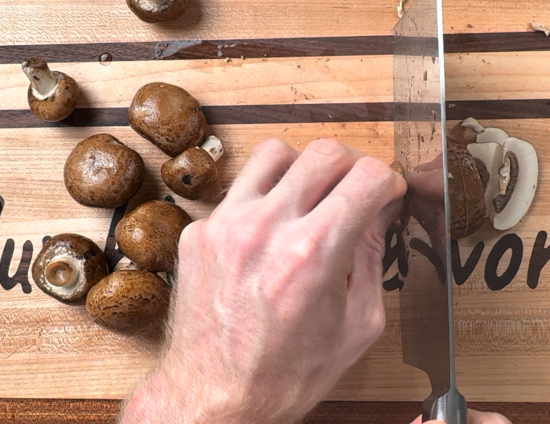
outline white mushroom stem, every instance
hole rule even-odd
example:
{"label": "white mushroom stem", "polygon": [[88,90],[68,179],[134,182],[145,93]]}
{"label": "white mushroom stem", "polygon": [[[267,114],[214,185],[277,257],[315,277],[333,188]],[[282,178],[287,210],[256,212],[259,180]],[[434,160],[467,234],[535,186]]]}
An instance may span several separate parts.
{"label": "white mushroom stem", "polygon": [[55,89],[57,85],[57,80],[49,68],[47,63],[43,60],[39,59],[30,59],[23,62],[22,67],[24,72],[30,81],[33,89],[33,93],[37,98],[42,99],[47,98]]}
{"label": "white mushroom stem", "polygon": [[477,133],[479,133],[484,131],[484,127],[475,119],[471,117],[469,117],[462,121],[461,125],[463,126],[461,127],[469,128],[473,130]]}
{"label": "white mushroom stem", "polygon": [[214,136],[209,136],[200,147],[208,153],[212,158],[216,162],[223,156],[224,150],[220,140]]}
{"label": "white mushroom stem", "polygon": [[77,280],[79,276],[79,271],[73,260],[69,258],[59,258],[49,263],[45,269],[45,277],[47,282],[58,287],[68,287],[73,285]]}

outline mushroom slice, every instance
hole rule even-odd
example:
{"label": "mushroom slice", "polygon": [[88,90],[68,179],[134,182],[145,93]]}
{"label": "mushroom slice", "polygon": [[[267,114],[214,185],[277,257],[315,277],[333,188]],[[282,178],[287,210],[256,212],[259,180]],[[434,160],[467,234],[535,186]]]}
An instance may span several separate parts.
{"label": "mushroom slice", "polygon": [[492,220],[494,228],[500,230],[505,230],[511,228],[519,223],[529,209],[536,191],[538,176],[538,161],[535,149],[531,144],[525,141],[514,137],[509,137],[504,144],[504,152],[503,164],[499,171],[500,183],[496,194],[493,199],[494,216]]}
{"label": "mushroom slice", "polygon": [[77,82],[72,78],[64,73],[50,70],[46,61],[39,58],[31,58],[26,60],[22,64],[22,69],[30,81],[27,96],[29,106],[32,113],[39,118],[48,122],[57,122],[66,118],[73,112],[76,107],[79,93],[79,88]]}
{"label": "mushroom slice", "polygon": [[461,122],[462,127],[467,128],[473,129],[476,133],[480,133],[484,131],[484,127],[475,119],[472,117],[468,117]]}
{"label": "mushroom slice", "polygon": [[49,295],[66,302],[75,302],[83,299],[92,287],[108,274],[108,267],[104,254],[93,241],[83,236],[76,234],[65,233],[54,236],[48,241],[44,245],[33,264],[32,275],[37,286]]}
{"label": "mushroom slice", "polygon": [[493,209],[492,200],[498,188],[499,182],[499,171],[502,165],[502,159],[504,152],[503,146],[495,142],[487,143],[472,143],[467,146],[468,150],[474,158],[479,172],[484,189],[484,193],[486,209],[486,216],[490,216]]}
{"label": "mushroom slice", "polygon": [[476,143],[483,143],[494,142],[498,143],[502,145],[509,138],[509,134],[505,131],[499,128],[489,127],[483,130],[483,132],[479,133],[476,138]]}

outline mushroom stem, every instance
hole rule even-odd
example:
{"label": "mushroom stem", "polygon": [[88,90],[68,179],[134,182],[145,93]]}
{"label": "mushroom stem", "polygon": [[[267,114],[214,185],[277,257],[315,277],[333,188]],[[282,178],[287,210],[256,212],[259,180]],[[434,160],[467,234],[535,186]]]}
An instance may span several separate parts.
{"label": "mushroom stem", "polygon": [[67,258],[68,259],[60,259],[50,262],[45,269],[45,279],[51,284],[60,287],[65,287],[73,285],[77,280],[79,275],[79,271],[73,261]]}
{"label": "mushroom stem", "polygon": [[46,98],[54,90],[57,85],[57,80],[49,68],[47,62],[42,59],[30,58],[32,59],[25,60],[22,65],[22,69],[27,76],[31,83],[35,96],[41,99]]}
{"label": "mushroom stem", "polygon": [[209,136],[200,147],[208,153],[212,158],[215,162],[219,160],[223,154],[224,150],[220,140],[214,136]]}

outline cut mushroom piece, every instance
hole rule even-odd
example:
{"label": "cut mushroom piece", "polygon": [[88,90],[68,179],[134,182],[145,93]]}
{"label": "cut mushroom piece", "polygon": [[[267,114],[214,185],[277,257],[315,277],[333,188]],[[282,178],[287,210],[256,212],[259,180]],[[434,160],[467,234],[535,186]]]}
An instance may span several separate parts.
{"label": "cut mushroom piece", "polygon": [[503,145],[509,137],[509,134],[505,131],[499,128],[487,127],[482,132],[477,135],[476,140],[477,143],[489,143],[494,142]]}
{"label": "cut mushroom piece", "polygon": [[531,144],[523,140],[511,136],[504,144],[505,155],[503,159],[503,165],[499,171],[500,178],[499,191],[493,199],[494,216],[492,219],[494,228],[500,230],[505,230],[511,228],[519,223],[529,209],[533,200],[536,190],[538,179],[538,162],[536,152]]}
{"label": "cut mushroom piece", "polygon": [[104,254],[93,241],[83,236],[76,234],[65,233],[54,236],[48,241],[44,245],[33,264],[32,275],[37,286],[49,295],[66,302],[75,302],[83,299],[91,288],[108,274],[108,267]]}
{"label": "cut mushroom piece", "polygon": [[207,197],[217,187],[218,175],[216,163],[223,154],[223,147],[219,139],[214,136],[209,136],[201,146],[188,149],[178,156],[169,160],[162,165],[161,172],[161,176],[165,184],[178,195],[190,200],[195,200]]}
{"label": "cut mushroom piece", "polygon": [[486,217],[490,217],[493,209],[492,204],[492,200],[499,184],[499,171],[502,165],[502,158],[504,154],[504,148],[501,144],[494,142],[488,143],[472,143],[467,146],[468,150],[476,160],[476,164],[478,169],[485,192],[484,196],[485,200],[486,212]]}
{"label": "cut mushroom piece", "polygon": [[[485,201],[487,213],[491,220],[495,229],[502,230],[507,230],[518,224],[527,212],[533,200],[537,185],[538,175],[538,161],[535,149],[529,142],[513,137],[509,137],[503,142],[485,142],[468,145],[468,149],[473,157],[481,161],[490,177],[485,188]],[[499,137],[504,133],[500,131],[491,131]],[[492,130],[500,130],[496,128]]]}
{"label": "cut mushroom piece", "polygon": [[22,64],[22,68],[31,83],[28,89],[27,97],[29,106],[32,113],[42,120],[49,122],[57,122],[66,118],[73,112],[76,107],[79,92],[79,88],[77,82],[69,76],[61,72],[55,71],[51,71],[46,61],[39,58],[31,58],[26,60]]}
{"label": "cut mushroom piece", "polygon": [[465,119],[461,122],[461,126],[465,128],[469,128],[473,130],[477,133],[484,131],[484,127],[475,119],[471,117]]}
{"label": "cut mushroom piece", "polygon": [[148,23],[154,23],[175,20],[186,11],[190,0],[127,0],[127,4],[131,11],[142,20]]}

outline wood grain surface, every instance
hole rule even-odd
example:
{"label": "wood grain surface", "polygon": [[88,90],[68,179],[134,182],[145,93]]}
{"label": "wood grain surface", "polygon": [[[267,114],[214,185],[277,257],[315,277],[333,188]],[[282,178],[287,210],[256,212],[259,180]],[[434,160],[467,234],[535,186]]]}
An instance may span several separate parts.
{"label": "wood grain surface", "polygon": [[[396,0],[296,1],[191,0],[191,11],[174,23],[152,26],[137,20],[120,0],[3,0],[0,4],[0,245],[0,302],[0,397],[7,398],[0,422],[47,422],[114,422],[119,400],[154,367],[159,347],[151,341],[115,335],[95,326],[82,307],[62,305],[39,291],[27,272],[45,237],[69,230],[90,237],[111,254],[117,254],[110,233],[115,218],[145,200],[173,195],[159,179],[159,167],[168,158],[126,126],[126,110],[135,91],[145,83],[158,80],[182,85],[201,101],[210,123],[209,132],[222,138],[227,151],[220,163],[222,188],[228,188],[256,144],[263,138],[278,136],[300,151],[314,138],[331,137],[389,163],[393,158],[393,94],[391,44]],[[532,19],[550,23],[550,10],[546,1],[487,1],[453,0],[445,1],[447,112],[452,124],[470,115],[480,119],[484,126],[498,126],[533,143],[540,158],[539,188],[529,215],[513,231],[497,232],[487,224],[479,233],[458,243],[455,296],[458,385],[469,400],[489,402],[550,402],[550,293],[545,234],[549,226],[549,189],[550,85],[550,37],[529,30]],[[306,422],[406,422],[418,413],[418,403],[370,403],[346,401],[418,401],[430,393],[426,376],[402,362],[398,289],[384,293],[388,325],[383,335],[327,396],[327,401]],[[80,139],[97,132],[109,132],[144,156],[148,179],[131,203],[115,211],[86,208],[75,203],[63,187],[62,168],[67,155]],[[44,125],[29,114],[26,102],[27,81],[20,68],[22,58],[42,54],[52,62],[52,68],[72,75],[83,88],[75,115],[60,124]],[[540,423],[549,417],[541,405],[480,404],[480,409],[501,408],[519,422]],[[195,219],[206,218],[217,203],[190,202],[173,196]],[[521,250],[520,264],[510,282],[500,278]],[[389,279],[399,270],[394,262],[384,278]],[[100,64],[99,56],[109,52],[111,59]],[[41,403],[16,399],[50,399]]]}

